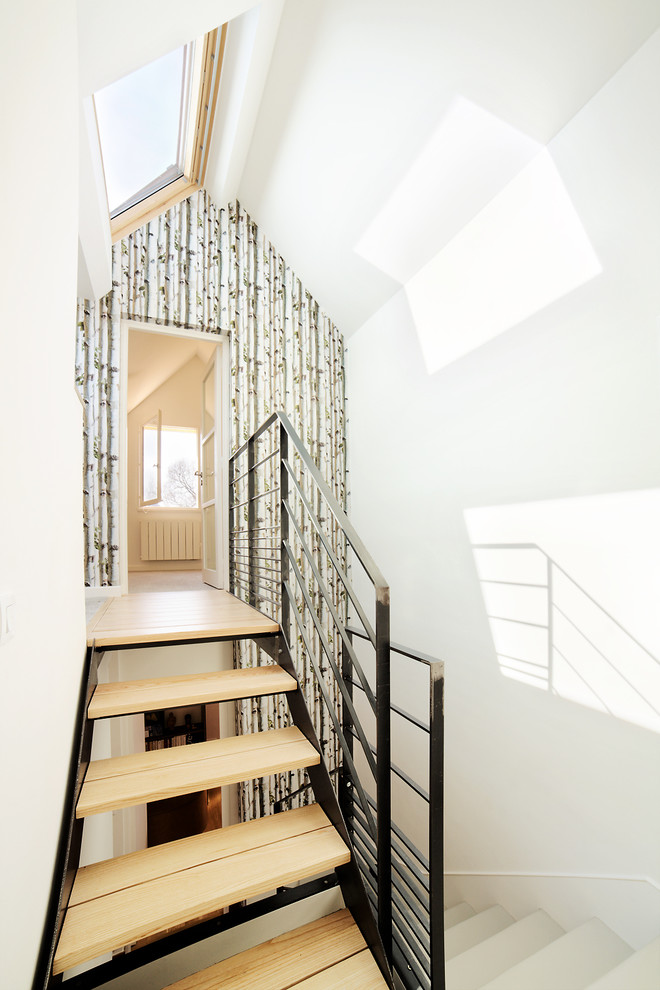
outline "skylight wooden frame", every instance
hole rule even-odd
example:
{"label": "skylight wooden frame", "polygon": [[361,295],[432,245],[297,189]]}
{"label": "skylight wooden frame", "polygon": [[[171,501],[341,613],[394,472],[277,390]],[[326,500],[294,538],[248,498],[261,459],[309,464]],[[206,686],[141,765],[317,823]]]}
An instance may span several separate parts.
{"label": "skylight wooden frame", "polygon": [[217,104],[220,80],[226,41],[227,23],[206,34],[203,39],[202,56],[198,72],[197,97],[197,107],[186,148],[184,174],[110,220],[112,242],[115,243],[203,187],[207,170],[211,138]]}

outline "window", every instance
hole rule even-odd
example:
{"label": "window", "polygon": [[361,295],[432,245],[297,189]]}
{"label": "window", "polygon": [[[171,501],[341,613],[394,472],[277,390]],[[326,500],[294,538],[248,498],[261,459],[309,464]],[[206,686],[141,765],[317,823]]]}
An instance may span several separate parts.
{"label": "window", "polygon": [[114,243],[204,185],[226,37],[226,24],[203,37],[180,48],[120,79],[94,94],[94,98]]}
{"label": "window", "polygon": [[196,428],[160,425],[160,412],[141,427],[141,489],[139,502],[141,507],[199,508],[199,453],[198,432]]}

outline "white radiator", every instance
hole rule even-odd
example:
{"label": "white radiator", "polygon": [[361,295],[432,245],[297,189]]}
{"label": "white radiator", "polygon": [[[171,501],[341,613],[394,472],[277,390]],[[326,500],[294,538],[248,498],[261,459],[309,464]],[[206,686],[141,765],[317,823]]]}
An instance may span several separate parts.
{"label": "white radiator", "polygon": [[201,555],[201,525],[198,520],[184,521],[167,521],[149,520],[140,522],[141,560],[145,561],[164,560],[186,560],[199,559]]}

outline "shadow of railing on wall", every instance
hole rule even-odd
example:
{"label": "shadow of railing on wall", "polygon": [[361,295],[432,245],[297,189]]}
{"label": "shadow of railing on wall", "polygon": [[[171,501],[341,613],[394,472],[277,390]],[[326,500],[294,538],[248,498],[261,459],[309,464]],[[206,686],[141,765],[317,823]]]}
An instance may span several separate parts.
{"label": "shadow of railing on wall", "polygon": [[535,543],[480,543],[473,546],[487,614],[501,672],[506,676],[656,731],[660,731],[660,661],[558,563]]}

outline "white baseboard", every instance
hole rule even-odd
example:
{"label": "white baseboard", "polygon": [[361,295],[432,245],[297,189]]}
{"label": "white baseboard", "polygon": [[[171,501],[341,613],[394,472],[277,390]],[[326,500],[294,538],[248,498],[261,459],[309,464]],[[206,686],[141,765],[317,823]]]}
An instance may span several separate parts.
{"label": "white baseboard", "polygon": [[518,920],[540,907],[568,931],[593,917],[598,917],[634,949],[639,949],[660,933],[660,887],[648,877],[613,875],[576,875],[475,872],[446,871],[445,876],[445,905],[449,906],[466,900],[477,912],[499,903]]}
{"label": "white baseboard", "polygon": [[122,595],[122,590],[120,585],[113,586],[85,587],[85,599],[97,599],[102,598],[117,597]]}

